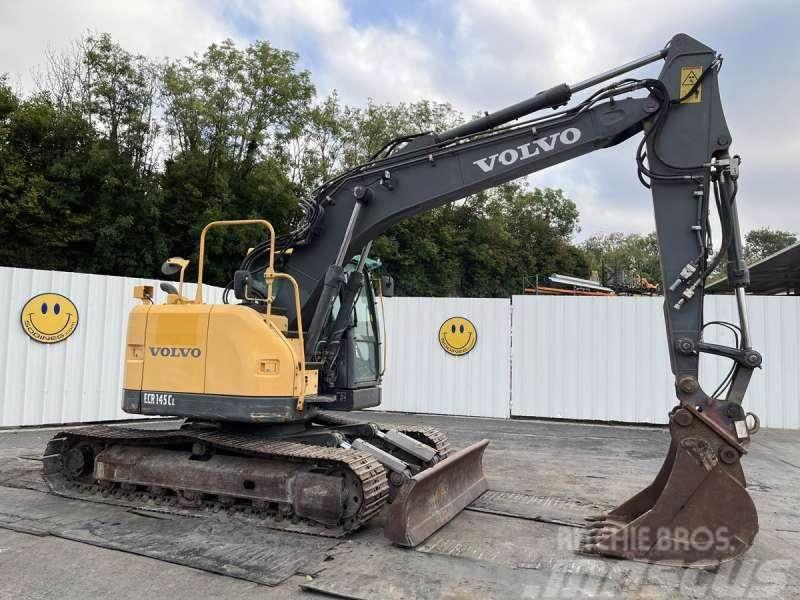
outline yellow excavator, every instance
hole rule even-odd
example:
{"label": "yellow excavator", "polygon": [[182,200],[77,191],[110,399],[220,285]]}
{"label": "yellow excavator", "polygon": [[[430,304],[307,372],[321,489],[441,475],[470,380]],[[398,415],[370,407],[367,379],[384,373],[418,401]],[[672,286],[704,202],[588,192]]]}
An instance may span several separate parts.
{"label": "yellow excavator", "polygon": [[[609,513],[591,518],[579,551],[660,563],[705,566],[736,557],[751,545],[759,526],[740,463],[751,433],[741,402],[751,374],[762,359],[750,345],[744,304],[748,273],[743,261],[736,207],[740,160],[729,154],[731,140],[717,90],[721,56],[695,39],[680,33],[659,51],[572,85],[560,84],[516,104],[444,132],[431,132],[393,139],[369,161],[324,183],[302,204],[303,217],[292,231],[277,235],[267,220],[220,221],[208,224],[200,235],[197,289],[192,297],[183,293],[186,259],[169,258],[162,268],[167,275],[179,274],[179,287],[162,283],[167,302],[156,305],[153,287],[140,285],[133,293],[141,302],[129,314],[122,407],[129,414],[184,417],[181,427],[169,429],[94,426],[58,433],[45,450],[44,474],[54,491],[65,496],[178,511],[223,511],[276,528],[337,537],[356,530],[388,505],[385,532],[390,541],[406,547],[419,544],[487,489],[481,461],[488,440],[452,452],[445,433],[429,426],[389,426],[355,418],[347,412],[381,404],[382,344],[368,257],[373,239],[393,224],[416,214],[642,134],[636,155],[637,175],[652,192],[666,293],[664,309],[678,404],[669,415],[672,444],[661,471],[650,486]],[[203,282],[206,235],[220,227],[259,227],[264,240],[246,252],[219,305],[205,302]],[[706,278],[725,257],[739,310],[736,348],[703,342],[703,287]],[[732,371],[717,391],[708,396],[698,384],[699,353],[720,355],[733,360]],[[708,216],[712,197],[720,218],[723,238],[718,252],[713,254]],[[614,78],[656,61],[664,61],[659,78]],[[584,100],[570,106],[571,95],[590,89]],[[393,283],[385,277],[378,287],[388,291]]]}

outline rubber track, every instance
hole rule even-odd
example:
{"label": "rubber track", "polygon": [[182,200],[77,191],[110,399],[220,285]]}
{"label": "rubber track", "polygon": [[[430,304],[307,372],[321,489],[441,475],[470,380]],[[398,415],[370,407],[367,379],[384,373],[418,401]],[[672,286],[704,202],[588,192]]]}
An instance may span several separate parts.
{"label": "rubber track", "polygon": [[[265,458],[277,458],[303,462],[325,462],[349,470],[361,483],[364,500],[353,525],[347,528],[332,529],[320,524],[314,524],[320,529],[307,532],[337,537],[356,529],[373,517],[382,509],[388,497],[388,483],[384,467],[370,455],[350,449],[324,447],[279,440],[267,440],[255,436],[198,430],[144,430],[104,426],[92,426],[59,433],[50,442],[45,453],[45,477],[57,493],[74,497],[83,497],[79,494],[70,494],[59,488],[59,484],[70,481],[61,471],[58,455],[66,442],[84,441],[97,443],[164,446],[201,441],[215,448],[239,454]],[[292,527],[275,525],[279,529],[297,529]],[[57,473],[60,477],[54,478]]]}

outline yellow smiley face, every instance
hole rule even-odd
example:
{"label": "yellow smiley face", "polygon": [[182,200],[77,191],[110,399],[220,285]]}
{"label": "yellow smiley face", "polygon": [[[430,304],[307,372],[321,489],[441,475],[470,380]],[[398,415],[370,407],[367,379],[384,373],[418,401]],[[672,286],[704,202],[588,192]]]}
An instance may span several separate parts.
{"label": "yellow smiley face", "polygon": [[469,352],[475,347],[477,340],[477,332],[473,323],[464,317],[453,317],[446,320],[441,326],[439,332],[439,341],[442,348],[451,355],[461,356]]}
{"label": "yellow smiley face", "polygon": [[60,342],[72,335],[78,324],[78,313],[77,309],[71,300],[62,295],[53,293],[45,293],[32,297],[22,309],[21,318],[22,325],[27,335],[36,341],[49,344]]}

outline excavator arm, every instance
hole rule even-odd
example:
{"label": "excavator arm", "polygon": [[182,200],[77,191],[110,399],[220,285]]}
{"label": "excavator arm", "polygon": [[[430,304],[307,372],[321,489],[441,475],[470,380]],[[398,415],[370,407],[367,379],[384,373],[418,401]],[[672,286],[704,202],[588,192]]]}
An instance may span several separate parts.
{"label": "excavator arm", "polygon": [[[710,564],[736,556],[750,546],[757,530],[757,519],[739,462],[750,436],[741,402],[753,369],[760,366],[761,356],[751,348],[744,303],[748,274],[743,260],[736,205],[740,158],[728,154],[732,139],[726,124],[718,88],[718,74],[722,60],[712,49],[681,33],[662,50],[573,85],[561,84],[512,106],[450,130],[397,140],[371,161],[325,183],[306,206],[306,219],[295,231],[278,241],[285,269],[300,284],[303,322],[309,324],[305,340],[306,360],[326,367],[328,383],[334,382],[346,321],[334,317],[334,303],[340,298],[339,314],[350,309],[364,278],[356,277],[348,289],[344,267],[355,254],[366,255],[371,241],[393,224],[433,208],[642,134],[636,158],[638,177],[652,192],[665,292],[664,311],[671,363],[679,403],[669,416],[672,444],[663,468],[652,485],[613,511],[591,522],[581,550],[656,562]],[[730,325],[737,333],[738,347],[726,347],[702,341],[704,280],[724,260],[735,291],[740,323]],[[698,383],[699,357],[702,352],[729,357],[735,364],[722,389],[708,395]],[[658,79],[622,79],[608,85],[608,80],[658,60],[665,61]],[[713,200],[723,230],[720,250],[713,255],[708,217]],[[288,289],[279,292],[276,301],[291,319],[295,317]],[[686,540],[702,527],[711,540],[700,549]],[[573,94],[595,88],[581,103],[563,109]],[[241,268],[251,271],[258,258],[258,248]],[[556,111],[536,118],[530,115],[545,108]]]}

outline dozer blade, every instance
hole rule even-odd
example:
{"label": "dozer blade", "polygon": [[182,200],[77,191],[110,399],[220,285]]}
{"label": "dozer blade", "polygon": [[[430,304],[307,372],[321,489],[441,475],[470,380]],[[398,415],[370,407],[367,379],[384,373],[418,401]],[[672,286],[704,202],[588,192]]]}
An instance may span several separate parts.
{"label": "dozer blade", "polygon": [[745,489],[746,485],[740,461],[744,449],[732,437],[722,435],[708,424],[701,415],[684,407],[674,410],[670,420],[671,444],[666,460],[652,484],[607,514],[590,517],[579,551],[666,565],[702,568],[711,567],[739,556],[751,546],[758,530],[757,514],[751,498]]}
{"label": "dozer blade", "polygon": [[489,488],[482,467],[483,452],[490,441],[484,439],[451,455],[433,467],[425,470],[407,480],[389,507],[384,532],[386,537],[395,544],[406,547],[415,547],[452,519],[463,509]]}

